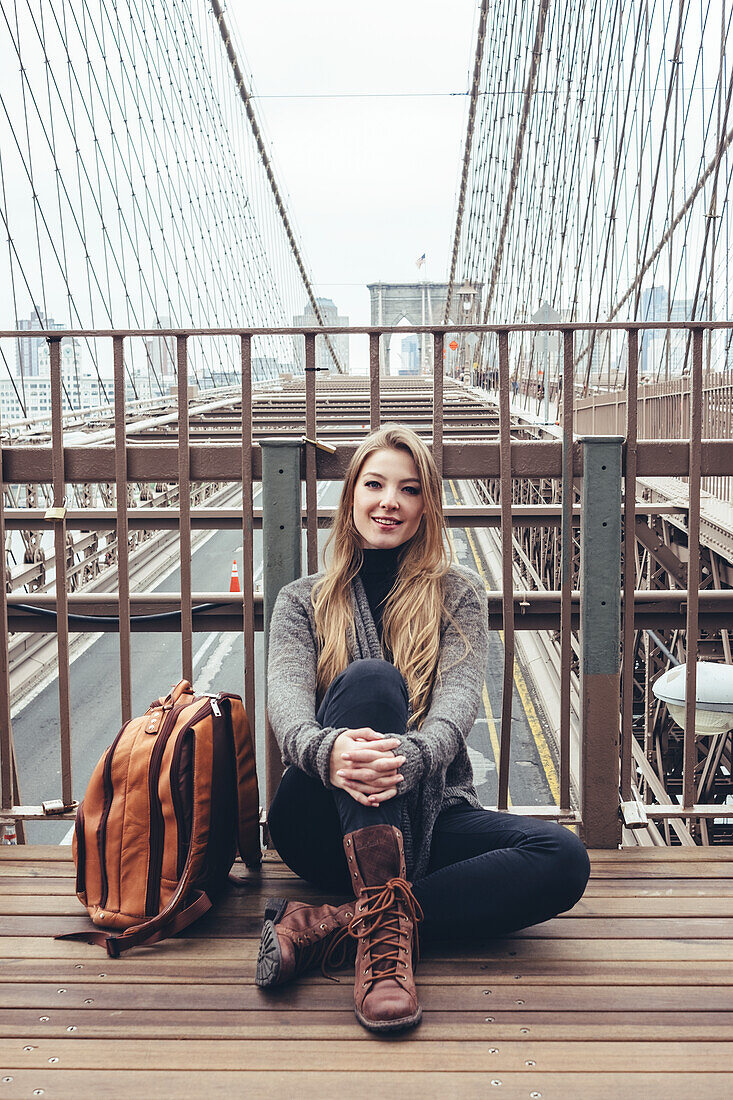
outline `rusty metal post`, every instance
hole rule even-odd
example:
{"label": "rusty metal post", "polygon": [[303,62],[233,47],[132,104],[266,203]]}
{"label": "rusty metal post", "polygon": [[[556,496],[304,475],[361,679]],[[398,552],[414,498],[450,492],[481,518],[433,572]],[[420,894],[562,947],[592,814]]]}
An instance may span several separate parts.
{"label": "rusty metal post", "polygon": [[[264,638],[266,671],[270,622],[276,598],[281,588],[301,576],[302,540],[301,445],[299,441],[287,440],[260,440],[262,456],[262,501],[263,515],[262,526]],[[267,807],[271,804],[283,771],[280,753],[267,718],[265,733],[266,789]]]}
{"label": "rusty metal post", "polygon": [[619,754],[621,602],[621,489],[623,436],[591,436],[582,438],[583,464],[581,523],[580,631],[581,663],[581,728],[582,754],[580,779],[582,799],[582,840],[590,848],[616,848],[621,840],[619,809]]}
{"label": "rusty metal post", "polygon": [[50,357],[52,462],[53,516],[57,639],[62,800],[65,807],[71,808],[73,804],[72,773],[68,603],[67,578],[65,468],[63,428],[61,337],[48,339]]}

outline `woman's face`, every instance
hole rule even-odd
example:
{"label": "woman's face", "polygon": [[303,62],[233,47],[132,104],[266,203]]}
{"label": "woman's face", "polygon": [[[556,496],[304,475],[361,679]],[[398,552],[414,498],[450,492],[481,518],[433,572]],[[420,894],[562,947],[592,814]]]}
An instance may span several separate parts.
{"label": "woman's face", "polygon": [[375,452],[366,458],[358,475],[354,490],[353,513],[354,523],[361,538],[361,548],[386,549],[402,545],[416,533],[425,510],[423,492],[416,464],[409,452],[399,449],[385,448]]}

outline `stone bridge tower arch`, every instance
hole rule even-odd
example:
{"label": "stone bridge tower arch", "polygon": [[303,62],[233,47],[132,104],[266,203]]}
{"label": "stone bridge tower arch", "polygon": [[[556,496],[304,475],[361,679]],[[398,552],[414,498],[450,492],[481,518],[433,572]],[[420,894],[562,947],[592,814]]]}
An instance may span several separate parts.
{"label": "stone bridge tower arch", "polygon": [[[368,284],[371,301],[371,324],[396,326],[402,323],[418,326],[443,324],[449,284],[423,281],[412,283],[380,283]],[[455,288],[452,296],[449,323],[468,323],[477,318],[480,308],[481,288],[479,284],[467,284]],[[418,338],[420,349],[420,374],[432,373],[432,340],[428,334],[420,334]],[[390,333],[382,337],[384,370],[387,375],[391,374],[390,363]]]}

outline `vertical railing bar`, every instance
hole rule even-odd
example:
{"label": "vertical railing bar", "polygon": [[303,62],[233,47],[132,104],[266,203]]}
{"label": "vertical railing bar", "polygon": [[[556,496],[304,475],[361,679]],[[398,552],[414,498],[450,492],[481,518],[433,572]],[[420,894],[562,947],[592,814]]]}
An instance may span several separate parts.
{"label": "vertical railing bar", "polygon": [[129,554],[127,497],[126,409],[125,404],[124,353],[124,336],[113,336],[113,345],[115,441],[115,462],[117,525],[116,529],[117,543],[119,642],[121,708],[122,724],[128,722],[132,716],[131,701],[131,658],[130,611]]}
{"label": "vertical railing bar", "polygon": [[[305,447],[306,528],[307,558],[307,574],[317,573],[318,563],[317,487],[316,472],[316,464],[317,460],[315,443],[308,443]],[[317,439],[316,408],[316,333],[305,333],[305,342],[306,438],[313,441]]]}
{"label": "vertical railing bar", "polygon": [[190,505],[191,500],[188,389],[187,336],[177,336],[178,414],[179,448],[178,452],[180,568],[182,677],[193,682],[193,649],[191,543],[191,528]]}
{"label": "vertical railing bar", "polygon": [[[7,611],[7,591],[4,581],[0,585],[0,804],[4,810],[13,806],[13,765],[14,755],[10,703],[9,656],[8,650],[9,637]],[[5,570],[5,548],[6,544],[4,487],[5,483],[3,465],[0,455],[0,545],[3,555],[3,570]]]}
{"label": "vertical railing bar", "polygon": [[[54,533],[59,703],[62,800],[66,807],[72,804],[72,793],[69,649],[68,609],[66,565],[66,525],[64,517],[53,521]],[[53,487],[53,508],[65,509],[65,475],[63,445],[63,425],[61,359],[61,337],[49,339],[51,396],[52,489]]]}
{"label": "vertical railing bar", "polygon": [[693,328],[693,348],[690,387],[690,428],[689,451],[688,506],[688,563],[686,633],[686,652],[685,723],[683,777],[683,806],[690,809],[695,803],[695,766],[696,748],[695,725],[696,689],[696,669],[698,650],[698,619],[700,552],[700,489],[701,465],[703,328]]}
{"label": "vertical railing bar", "polygon": [[582,439],[583,467],[581,514],[580,618],[581,786],[582,838],[587,847],[616,848],[621,835],[619,812],[619,704],[621,685],[621,616],[622,456],[623,436],[589,436]]}
{"label": "vertical railing bar", "polygon": [[[263,617],[265,661],[265,687],[267,691],[267,671],[269,656],[269,632],[272,613],[280,589],[301,575],[302,549],[302,517],[301,445],[297,440],[261,438],[260,445],[262,468],[262,499]],[[270,724],[266,706],[265,713],[265,749],[266,803],[269,808],[283,774],[283,764],[280,751]]]}
{"label": "vertical railing bar", "polygon": [[242,563],[243,634],[244,648],[244,702],[252,733],[253,748],[256,747],[255,722],[254,605],[253,499],[252,452],[253,448],[252,431],[252,379],[251,374],[252,336],[244,333],[241,338],[241,441],[242,463],[241,475],[242,481],[242,536],[243,540]]}
{"label": "vertical railing bar", "polygon": [[560,708],[560,804],[562,809],[570,810],[570,731],[572,640],[573,532],[574,483],[573,478],[573,438],[574,434],[573,413],[574,385],[574,334],[572,330],[563,330],[563,414],[561,564],[561,661]]}
{"label": "vertical railing bar", "polygon": [[636,585],[635,530],[638,418],[638,330],[631,329],[627,331],[628,351],[624,498],[623,533],[623,590],[622,605],[623,629],[622,704],[620,752],[621,758],[620,787],[622,801],[631,801],[632,762],[633,758],[633,696],[634,610],[634,596]]}
{"label": "vertical railing bar", "polygon": [[380,333],[370,333],[369,338],[370,393],[370,428],[372,432],[378,428],[381,422],[380,405]]}
{"label": "vertical railing bar", "polygon": [[444,332],[433,332],[433,446],[432,451],[439,478],[443,479],[443,412],[444,390]]}
{"label": "vertical railing bar", "polygon": [[508,809],[511,735],[511,723],[514,676],[514,601],[512,560],[512,498],[510,413],[509,394],[509,341],[508,330],[499,331],[499,432],[500,454],[500,511],[502,558],[502,608],[504,647],[498,787],[498,811]]}

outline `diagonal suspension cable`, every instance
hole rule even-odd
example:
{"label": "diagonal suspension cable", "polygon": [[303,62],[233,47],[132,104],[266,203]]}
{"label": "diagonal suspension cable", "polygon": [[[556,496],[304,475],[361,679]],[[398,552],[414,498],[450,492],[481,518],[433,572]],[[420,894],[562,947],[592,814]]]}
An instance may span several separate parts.
{"label": "diagonal suspension cable", "polygon": [[[221,5],[217,0],[211,0],[211,4],[234,74],[238,90],[246,111],[262,164],[265,170],[275,202],[280,217],[305,289],[319,325],[323,327],[325,323],[299,249],[274,173],[255,114],[249,93],[233,47]],[[324,334],[325,342],[336,369],[340,374],[344,371],[329,336]]]}
{"label": "diagonal suspension cable", "polygon": [[444,324],[448,323],[455,279],[455,275],[460,244],[467,186],[472,153],[473,140],[483,58],[489,0],[482,0],[477,35],[475,58],[463,161],[453,246],[444,317]]}

